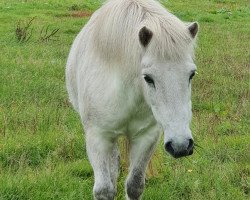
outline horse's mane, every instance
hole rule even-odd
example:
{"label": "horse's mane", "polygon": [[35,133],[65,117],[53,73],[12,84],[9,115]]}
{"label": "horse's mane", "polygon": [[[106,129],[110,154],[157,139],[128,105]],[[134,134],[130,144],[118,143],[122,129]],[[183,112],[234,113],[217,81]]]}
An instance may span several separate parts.
{"label": "horse's mane", "polygon": [[110,0],[100,9],[94,14],[89,23],[88,34],[90,34],[90,41],[96,51],[104,58],[110,60],[110,59],[119,61],[126,60],[138,60],[142,53],[142,47],[140,44],[138,35],[141,28],[145,26],[153,32],[153,38],[147,48],[148,52],[160,58],[168,59],[178,61],[187,55],[187,53],[193,55],[193,40],[188,30],[187,25],[165,9],[155,0]]}

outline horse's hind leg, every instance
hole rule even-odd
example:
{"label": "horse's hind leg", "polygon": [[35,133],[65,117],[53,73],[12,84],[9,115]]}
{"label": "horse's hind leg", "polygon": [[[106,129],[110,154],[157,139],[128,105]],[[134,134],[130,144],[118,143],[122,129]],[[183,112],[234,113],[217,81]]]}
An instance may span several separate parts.
{"label": "horse's hind leg", "polygon": [[139,200],[143,192],[145,183],[145,174],[147,166],[152,155],[154,151],[156,145],[159,139],[160,133],[158,127],[152,127],[146,131],[147,132],[142,135],[137,137],[131,140],[130,162],[130,166],[129,173],[126,183],[126,192],[127,200]]}
{"label": "horse's hind leg", "polygon": [[116,145],[114,139],[104,137],[105,133],[101,132],[100,129],[92,129],[86,131],[86,143],[87,151],[89,159],[94,171],[94,177],[95,181],[93,191],[93,193],[95,200],[113,200],[116,194],[116,181],[118,174],[118,154],[116,149]]}

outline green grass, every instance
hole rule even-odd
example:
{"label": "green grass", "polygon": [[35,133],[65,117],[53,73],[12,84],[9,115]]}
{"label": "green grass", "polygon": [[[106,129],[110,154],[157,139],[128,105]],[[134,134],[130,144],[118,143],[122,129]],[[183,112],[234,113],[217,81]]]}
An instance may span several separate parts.
{"label": "green grass", "polygon": [[[65,65],[70,46],[74,38],[89,18],[89,14],[99,7],[101,0],[92,1],[88,0],[43,1],[39,0],[20,1],[16,0],[2,0],[0,4],[0,65],[1,69],[0,88],[0,200],[63,199],[67,200],[80,199],[88,200],[92,198],[93,173],[86,155],[82,126],[78,116],[69,105],[65,85]],[[250,51],[249,47],[250,33],[250,7],[247,0],[236,1],[232,0],[197,0],[179,1],[173,0],[161,1],[172,12],[185,21],[198,21],[200,25],[196,59],[199,74],[193,80],[193,117],[192,128],[195,139],[202,148],[198,148],[192,157],[175,160],[163,152],[161,144],[157,150],[156,157],[153,161],[158,175],[147,180],[143,199],[148,200],[168,199],[179,200],[193,199],[197,200],[206,199],[240,200],[249,198],[250,151],[249,144],[250,139],[249,130],[250,119],[249,114],[250,81],[249,76]],[[15,36],[15,28],[18,22],[25,24],[35,16],[32,26],[33,33],[30,39],[26,42],[18,42]],[[59,32],[48,41],[41,41],[41,28],[49,26],[48,31],[59,28]],[[119,191],[116,199],[124,199],[124,183],[126,172],[123,164],[118,186]]]}

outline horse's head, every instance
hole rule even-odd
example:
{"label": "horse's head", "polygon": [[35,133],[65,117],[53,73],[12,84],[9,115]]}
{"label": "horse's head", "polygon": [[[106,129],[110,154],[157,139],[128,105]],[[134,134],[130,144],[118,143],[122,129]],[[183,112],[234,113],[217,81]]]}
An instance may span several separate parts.
{"label": "horse's head", "polygon": [[195,38],[198,30],[198,23],[193,23],[189,25],[185,25],[186,31],[188,38],[182,43],[172,36],[171,37],[171,42],[168,41],[169,45],[173,45],[173,48],[167,50],[172,51],[174,57],[174,49],[184,55],[177,56],[175,60],[170,58],[165,54],[160,55],[156,53],[162,48],[157,49],[157,38],[154,38],[154,32],[150,30],[150,28],[143,27],[140,31],[139,35],[140,41],[145,51],[143,55],[141,64],[142,68],[141,72],[145,98],[152,110],[154,116],[157,121],[164,129],[164,142],[166,151],[176,158],[191,155],[193,152],[194,143],[191,131],[189,126],[191,121],[192,114],[191,107],[191,81],[197,70],[192,58],[192,42]]}

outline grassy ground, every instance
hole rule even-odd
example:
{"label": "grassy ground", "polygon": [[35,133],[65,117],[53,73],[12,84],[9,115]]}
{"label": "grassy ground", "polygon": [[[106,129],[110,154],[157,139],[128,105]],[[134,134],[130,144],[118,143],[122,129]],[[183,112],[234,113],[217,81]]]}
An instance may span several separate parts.
{"label": "grassy ground", "polygon": [[[46,1],[40,0],[1,0],[0,5],[0,68],[0,200],[57,199],[63,199],[67,200],[80,199],[88,200],[92,198],[93,173],[86,156],[81,124],[77,115],[69,105],[65,88],[64,73],[66,59],[73,39],[89,18],[90,14],[100,6],[100,1],[80,0],[50,0]],[[201,24],[197,50],[197,63],[199,74],[193,80],[193,109],[194,113],[192,127],[196,141],[204,148],[198,148],[192,157],[176,160],[165,154],[160,145],[154,160],[154,169],[158,174],[148,179],[143,199],[147,200],[170,199],[174,200],[187,199],[217,199],[236,200],[249,199],[250,150],[249,145],[250,138],[249,133],[249,99],[250,95],[249,72],[250,54],[249,50],[250,32],[250,8],[247,0],[190,0],[184,1],[176,0],[162,1],[165,6],[184,21],[197,21]],[[119,182],[117,199],[124,199],[124,179],[126,172],[122,170]],[[35,17],[27,31],[27,38],[22,29],[34,17]],[[49,36],[53,31],[58,30],[55,35]],[[16,33],[19,37],[19,42],[16,37]]]}

